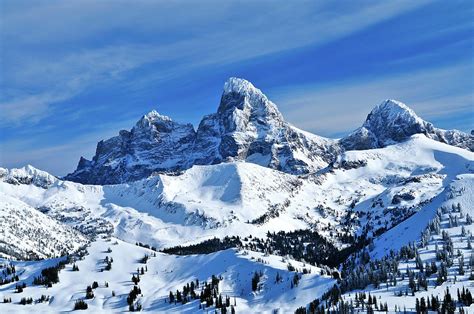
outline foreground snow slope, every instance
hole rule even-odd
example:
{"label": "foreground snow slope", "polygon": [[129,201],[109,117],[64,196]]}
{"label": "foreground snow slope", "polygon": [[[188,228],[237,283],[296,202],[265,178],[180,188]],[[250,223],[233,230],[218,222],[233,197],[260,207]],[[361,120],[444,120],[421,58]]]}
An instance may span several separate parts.
{"label": "foreground snow slope", "polygon": [[[209,280],[212,275],[222,276],[218,290],[224,295],[230,296],[233,304],[235,299],[237,312],[267,312],[279,308],[284,312],[292,312],[303,302],[308,302],[313,298],[321,294],[334,284],[334,280],[329,277],[319,275],[320,269],[291,260],[282,261],[281,256],[264,256],[260,253],[238,252],[234,250],[228,250],[208,255],[176,256],[157,253],[157,257],[151,257],[146,265],[147,271],[142,276],[139,284],[143,295],[139,299],[145,311],[156,312],[198,312],[198,301],[193,301],[185,305],[165,303],[170,291],[174,292],[188,283],[197,279],[201,282]],[[138,261],[146,254],[151,255],[153,251],[113,239],[100,239],[92,243],[85,258],[74,263],[80,268],[78,272],[72,271],[72,264],[67,265],[60,273],[60,282],[49,288],[41,286],[31,286],[34,276],[37,276],[42,268],[55,265],[58,260],[47,260],[39,262],[14,262],[21,283],[25,282],[27,286],[23,293],[14,293],[15,283],[0,286],[0,298],[12,298],[12,303],[0,305],[0,310],[8,312],[55,312],[72,310],[76,299],[84,299],[86,287],[97,280],[99,287],[93,291],[95,296],[92,300],[86,300],[91,311],[115,313],[129,310],[125,299],[133,286],[131,278],[138,268],[146,266]],[[300,283],[292,289],[290,283],[296,273],[287,271],[288,262],[300,270],[304,267],[312,273],[301,275]],[[42,295],[51,296],[48,302],[25,306],[17,304],[22,297],[37,299]],[[262,271],[261,288],[259,292],[252,292],[251,279],[255,271]],[[108,271],[102,271],[105,256],[113,258],[112,269]],[[281,282],[275,283],[277,272],[282,278]]]}

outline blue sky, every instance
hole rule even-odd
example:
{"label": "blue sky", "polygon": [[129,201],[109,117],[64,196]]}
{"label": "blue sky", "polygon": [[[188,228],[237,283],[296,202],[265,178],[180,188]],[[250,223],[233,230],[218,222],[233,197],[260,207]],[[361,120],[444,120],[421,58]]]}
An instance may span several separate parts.
{"label": "blue sky", "polygon": [[18,167],[28,163],[57,175],[63,175],[74,170],[81,155],[91,159],[98,141],[116,135],[120,129],[130,129],[140,116],[154,109],[178,121],[198,124],[202,116],[216,111],[225,80],[230,76],[245,77],[266,93],[277,105],[288,121],[301,128],[323,136],[339,137],[360,126],[372,107],[387,98],[399,99],[409,105],[423,118],[442,128],[469,131],[474,128],[474,35],[474,5],[472,1],[238,1],[166,1],[37,1],[5,0],[0,3],[0,167]]}

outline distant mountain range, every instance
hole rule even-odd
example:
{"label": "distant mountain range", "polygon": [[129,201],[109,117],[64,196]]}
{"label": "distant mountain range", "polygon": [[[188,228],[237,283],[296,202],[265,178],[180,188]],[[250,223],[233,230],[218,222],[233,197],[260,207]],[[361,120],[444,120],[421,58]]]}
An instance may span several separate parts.
{"label": "distant mountain range", "polygon": [[[474,306],[466,291],[474,283],[474,223],[474,136],[463,132],[441,130],[420,118],[407,106],[395,100],[386,100],[372,110],[361,127],[342,139],[328,139],[300,130],[285,121],[275,105],[260,91],[243,79],[231,78],[226,82],[218,111],[203,118],[196,131],[191,124],[180,124],[154,111],[143,116],[130,131],[121,130],[118,136],[98,143],[93,160],[80,159],[77,170],[61,179],[29,165],[18,169],[0,168],[0,296],[3,300],[0,312],[59,312],[87,307],[92,311],[113,313],[139,310],[157,312],[277,313],[317,313],[362,311],[415,312],[430,298],[429,308],[434,312],[444,307],[471,310]],[[450,290],[453,295],[459,290],[459,297],[447,298]]]}
{"label": "distant mountain range", "polygon": [[130,131],[122,130],[118,136],[98,143],[95,155],[91,161],[81,157],[76,171],[66,176],[66,180],[89,184],[115,184],[133,181],[145,178],[155,172],[164,173],[174,173],[187,169],[195,165],[210,165],[231,161],[242,160],[292,174],[307,174],[321,169],[334,162],[339,154],[346,150],[358,150],[379,148],[406,140],[414,134],[423,134],[431,139],[473,151],[474,147],[474,136],[469,134],[454,130],[441,130],[418,117],[412,110],[402,103],[394,100],[387,100],[373,109],[362,126],[347,136],[339,140],[324,138],[299,129],[285,121],[275,104],[249,82],[238,78],[231,78],[226,82],[217,112],[206,116],[202,119],[196,131],[191,124],[183,124],[175,122],[170,118],[153,111],[143,116]]}

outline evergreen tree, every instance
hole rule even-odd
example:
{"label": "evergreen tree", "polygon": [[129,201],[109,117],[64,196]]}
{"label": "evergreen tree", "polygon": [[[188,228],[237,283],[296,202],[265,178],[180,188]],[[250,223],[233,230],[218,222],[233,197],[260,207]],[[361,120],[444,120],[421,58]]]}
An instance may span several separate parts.
{"label": "evergreen tree", "polygon": [[91,286],[87,286],[86,290],[86,294],[85,298],[87,299],[91,299],[95,297],[94,296],[93,290]]}
{"label": "evergreen tree", "polygon": [[82,300],[76,300],[74,305],[74,309],[72,310],[84,310],[88,309],[88,304]]}
{"label": "evergreen tree", "polygon": [[420,302],[420,308],[419,308],[421,313],[425,313],[427,312],[427,308],[426,304],[425,299],[424,297],[421,297]]}
{"label": "evergreen tree", "polygon": [[464,269],[464,258],[461,254],[461,257],[458,259],[459,263],[459,269],[458,271],[459,275],[463,275],[465,274]]}
{"label": "evergreen tree", "polygon": [[252,278],[252,291],[257,291],[259,282],[260,280],[260,274],[257,272],[255,272]]}
{"label": "evergreen tree", "polygon": [[447,287],[445,294],[442,306],[441,307],[442,312],[452,314],[450,313],[455,313],[456,307],[454,302],[451,296],[448,288]]}

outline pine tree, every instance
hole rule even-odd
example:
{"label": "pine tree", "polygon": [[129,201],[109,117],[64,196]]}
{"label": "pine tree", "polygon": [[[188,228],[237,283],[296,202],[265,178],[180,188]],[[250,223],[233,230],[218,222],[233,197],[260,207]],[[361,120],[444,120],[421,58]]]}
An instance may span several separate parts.
{"label": "pine tree", "polygon": [[257,291],[258,287],[258,284],[260,280],[260,276],[258,272],[255,272],[252,278],[252,291]]}
{"label": "pine tree", "polygon": [[421,297],[420,302],[420,311],[421,313],[425,313],[427,310],[426,301],[425,303],[425,298],[423,297]]}
{"label": "pine tree", "polygon": [[466,225],[471,225],[473,220],[472,221],[472,217],[468,214],[466,214]]}
{"label": "pine tree", "polygon": [[446,288],[445,296],[443,301],[442,308],[442,312],[445,313],[455,313],[456,307],[454,302],[451,296],[448,288]]}
{"label": "pine tree", "polygon": [[91,286],[87,286],[86,291],[86,297],[84,298],[89,299],[90,299],[94,298],[94,295],[93,290]]}
{"label": "pine tree", "polygon": [[464,258],[461,254],[461,257],[458,259],[459,263],[459,272],[458,270],[459,275],[463,275],[465,274],[464,269]]}
{"label": "pine tree", "polygon": [[74,310],[84,310],[88,309],[88,304],[82,300],[76,300],[74,306]]}

